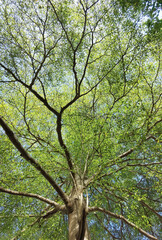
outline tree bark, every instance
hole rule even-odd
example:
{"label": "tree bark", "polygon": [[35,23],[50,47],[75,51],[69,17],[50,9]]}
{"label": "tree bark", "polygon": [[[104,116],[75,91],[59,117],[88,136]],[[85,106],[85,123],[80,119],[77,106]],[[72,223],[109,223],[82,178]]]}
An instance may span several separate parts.
{"label": "tree bark", "polygon": [[87,214],[86,203],[83,197],[83,189],[79,187],[72,195],[73,195],[71,199],[73,199],[71,203],[73,211],[69,212],[68,216],[69,234],[69,240],[90,240],[90,235],[88,229],[87,218],[86,220]]}
{"label": "tree bark", "polygon": [[69,233],[69,240],[90,240],[90,236],[88,230],[88,226],[86,218],[86,212],[85,208],[82,207],[84,206],[79,206],[79,203],[77,199],[74,204],[74,208],[73,212],[68,215]]}

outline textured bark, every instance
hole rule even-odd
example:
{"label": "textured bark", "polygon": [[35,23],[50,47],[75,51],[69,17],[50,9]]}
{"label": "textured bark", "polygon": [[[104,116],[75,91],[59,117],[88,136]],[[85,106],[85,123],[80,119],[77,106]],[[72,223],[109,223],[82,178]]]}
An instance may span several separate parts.
{"label": "textured bark", "polygon": [[83,184],[81,180],[76,176],[76,185],[73,190],[71,196],[71,202],[72,210],[68,215],[69,233],[69,240],[90,240],[90,235],[88,230],[88,226],[86,218],[87,216],[87,204],[83,196]]}
{"label": "textured bark", "polygon": [[69,213],[68,219],[69,223],[69,240],[90,240],[90,236],[88,230],[88,226],[86,218],[87,212],[86,214],[85,204],[83,203],[81,203],[80,199],[75,199],[74,202],[74,207],[73,212]]}

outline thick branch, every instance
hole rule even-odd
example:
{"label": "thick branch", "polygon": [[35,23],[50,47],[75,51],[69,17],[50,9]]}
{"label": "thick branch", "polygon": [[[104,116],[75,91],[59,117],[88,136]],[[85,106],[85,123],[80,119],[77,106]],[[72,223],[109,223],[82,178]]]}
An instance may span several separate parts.
{"label": "thick branch", "polygon": [[81,97],[78,95],[76,95],[73,99],[64,106],[61,108],[61,113],[63,113],[63,111],[64,111],[75,102]]}
{"label": "thick branch", "polygon": [[142,229],[138,227],[138,226],[131,222],[127,220],[124,216],[113,213],[103,208],[97,207],[89,207],[88,210],[88,212],[94,212],[98,211],[109,215],[109,216],[113,217],[117,219],[119,219],[123,221],[130,226],[135,228],[141,233],[147,237],[152,240],[158,240],[157,238],[151,235]]}
{"label": "thick branch", "polygon": [[61,131],[62,127],[61,118],[61,113],[57,118],[57,126],[56,130],[58,135],[58,140],[60,144],[60,145],[64,151],[65,153],[69,168],[73,177],[75,178],[75,175],[73,170],[74,170],[73,164],[71,160],[71,157],[66,145],[65,144],[62,137],[62,133]]}
{"label": "thick branch", "polygon": [[51,217],[56,213],[59,211],[66,213],[67,213],[67,208],[66,210],[65,206],[61,205],[63,206],[57,207],[53,208],[55,209],[50,210],[46,213],[43,215],[42,216],[43,219],[47,219]]}
{"label": "thick branch", "polygon": [[6,189],[2,187],[0,187],[0,192],[4,192],[9,194],[14,195],[29,197],[38,199],[39,200],[54,206],[57,207],[61,207],[59,204],[49,199],[43,197],[39,195],[30,193],[15,191],[14,190]]}
{"label": "thick branch", "polygon": [[0,124],[4,130],[6,134],[9,138],[10,140],[17,149],[21,154],[22,157],[26,160],[32,165],[34,166],[34,168],[38,170],[44,177],[52,186],[57,192],[61,198],[64,202],[67,207],[68,203],[68,198],[65,193],[64,193],[60,187],[53,179],[40,165],[37,161],[33,158],[28,153],[21,144],[16,137],[13,132],[9,127],[4,121],[1,116],[0,119]]}

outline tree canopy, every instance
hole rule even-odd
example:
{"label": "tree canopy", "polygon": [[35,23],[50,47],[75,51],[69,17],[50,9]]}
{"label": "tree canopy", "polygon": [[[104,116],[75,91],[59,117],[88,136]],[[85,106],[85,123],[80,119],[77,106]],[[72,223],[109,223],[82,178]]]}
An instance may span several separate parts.
{"label": "tree canopy", "polygon": [[161,137],[161,117],[160,34],[161,21],[158,17],[160,6],[160,1],[90,0],[26,0],[2,0],[0,4],[0,52],[0,169],[0,213],[1,227],[0,236],[1,240],[10,239],[46,239],[93,240],[118,239],[124,240],[131,239],[159,239],[161,222],[160,201],[161,193],[160,189],[161,163],[160,157]]}

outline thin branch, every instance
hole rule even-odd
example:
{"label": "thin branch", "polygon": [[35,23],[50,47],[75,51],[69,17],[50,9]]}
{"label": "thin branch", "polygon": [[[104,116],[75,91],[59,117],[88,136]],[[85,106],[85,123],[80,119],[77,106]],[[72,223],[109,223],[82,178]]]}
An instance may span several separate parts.
{"label": "thin branch", "polygon": [[[35,218],[40,216],[38,215],[24,215],[14,214],[13,216],[12,214],[12,218]],[[6,218],[10,218],[11,219],[11,215],[5,216],[0,215],[0,218],[4,218],[2,219]]]}
{"label": "thin branch", "polygon": [[53,47],[50,48],[46,54],[45,51],[41,62],[40,65],[35,73],[35,75],[32,80],[30,84],[29,89],[31,89],[34,84],[36,79],[38,76],[38,75],[42,68],[44,63],[45,63],[46,60],[52,50],[54,49],[61,38],[62,37],[58,38],[56,42]]}
{"label": "thin branch", "polygon": [[104,174],[98,177],[97,176],[97,180],[103,178],[103,177],[113,175],[113,174],[118,172],[125,168],[127,165],[125,165],[121,167],[112,172]]}
{"label": "thin branch", "polygon": [[127,166],[139,166],[143,167],[147,166],[145,167],[149,166],[158,165],[162,164],[162,162],[151,162],[153,163],[148,163],[140,164],[142,163],[136,164],[129,164],[128,162]]}
{"label": "thin branch", "polygon": [[26,231],[26,229],[33,226],[40,221],[41,217],[38,217],[35,221],[28,225],[20,231],[17,235],[18,236],[16,236],[10,240],[18,240],[21,234]]}
{"label": "thin branch", "polygon": [[119,158],[123,158],[132,153],[134,150],[132,147],[131,149],[130,149],[122,154],[117,157]]}
{"label": "thin branch", "polygon": [[56,17],[60,24],[66,36],[67,40],[69,43],[73,51],[74,51],[74,48],[71,41],[65,28],[58,15],[54,5],[53,4],[50,0],[47,1],[50,3],[50,4],[56,16]]}
{"label": "thin branch", "polygon": [[[15,237],[10,240],[15,240],[19,239],[20,235],[28,229],[26,228],[32,227],[37,223],[39,223],[42,217],[41,214],[38,218],[37,216],[37,219],[33,222],[30,224],[29,224],[21,230],[20,231]],[[41,213],[42,214],[49,209],[49,206],[45,208]]]}
{"label": "thin branch", "polygon": [[103,208],[97,207],[89,207],[88,210],[88,212],[94,212],[98,211],[109,215],[109,216],[114,217],[114,218],[119,219],[123,221],[130,226],[137,229],[138,231],[147,237],[152,240],[158,240],[157,238],[151,235],[142,229],[140,228],[136,225],[125,218],[124,216],[116,214],[107,210]]}
{"label": "thin branch", "polygon": [[16,81],[20,83],[25,87],[31,91],[29,92],[32,92],[36,97],[38,99],[52,112],[53,112],[57,117],[59,113],[52,107],[48,104],[47,100],[45,99],[40,95],[33,89],[29,86],[31,85],[28,85],[21,80],[14,74],[12,70],[5,66],[4,64],[0,63],[0,66],[4,69],[9,73],[11,74],[11,76],[15,79],[15,83]]}
{"label": "thin branch", "polygon": [[80,91],[81,85],[83,81],[86,74],[87,66],[88,68],[88,63],[91,53],[93,46],[93,31],[92,34],[92,43],[89,49],[87,57],[84,68],[83,73],[81,79],[79,83],[78,90],[80,96]]}
{"label": "thin branch", "polygon": [[123,166],[112,172],[100,175],[99,174],[101,173],[104,167],[103,165],[103,168],[101,168],[98,172],[93,175],[87,180],[86,179],[85,183],[86,188],[90,183],[94,181],[94,179],[97,181],[102,178],[106,176],[109,176],[119,171],[120,171],[126,167],[128,166],[126,165]]}
{"label": "thin branch", "polygon": [[[85,182],[85,186],[87,186],[96,178],[98,179],[105,176],[110,176],[108,175],[114,174],[114,173],[119,171],[126,167],[131,166],[141,166],[146,167],[148,166],[161,164],[161,162],[156,163],[154,162],[155,163],[141,164],[129,164],[129,163],[123,166],[122,166],[118,169],[113,172],[107,173],[109,174],[104,174],[101,176],[98,175],[102,172],[102,169],[104,168],[98,169],[100,170],[93,175],[87,180]],[[113,164],[110,166],[116,165],[116,164],[118,160],[123,158],[129,155],[130,154],[137,148],[137,146],[142,144],[143,140],[136,146],[136,147],[132,148],[118,156],[117,158],[111,161],[109,161],[109,165],[111,163]],[[117,163],[123,163],[130,160],[131,159],[128,159],[124,160],[120,162]],[[146,141],[151,138],[149,137],[148,137],[144,140]],[[107,163],[104,165],[107,166]]]}
{"label": "thin branch", "polygon": [[84,179],[87,172],[88,163],[88,159],[89,160],[91,156],[90,157],[90,152],[88,152],[85,162],[84,168],[83,177],[82,178]]}
{"label": "thin branch", "polygon": [[156,211],[151,207],[143,201],[140,201],[142,205],[146,206],[147,208],[158,216],[161,221],[162,221],[162,216]]}
{"label": "thin branch", "polygon": [[92,8],[95,4],[99,2],[99,0],[95,1],[93,4],[92,2],[92,6],[91,4],[87,9],[88,9]]}
{"label": "thin branch", "polygon": [[81,44],[83,39],[84,39],[85,35],[86,28],[87,24],[87,9],[85,9],[81,1],[80,2],[80,3],[84,12],[84,20],[83,29],[80,40],[75,49],[75,53],[76,52]]}
{"label": "thin branch", "polygon": [[101,220],[97,214],[95,214],[95,216],[103,227],[110,235],[113,239],[118,239],[120,238],[116,238],[109,230],[104,224],[102,220]]}
{"label": "thin branch", "polygon": [[153,135],[149,135],[146,139],[147,140],[152,139],[156,141],[157,143],[159,141],[159,143],[162,143],[162,141],[160,141],[154,136]]}
{"label": "thin branch", "polygon": [[162,119],[157,120],[151,127],[149,127],[148,131],[149,131],[153,128],[159,123],[162,122]]}
{"label": "thin branch", "polygon": [[120,62],[122,60],[122,56],[114,65],[111,69],[109,69],[105,75],[92,87],[90,88],[92,89],[90,89],[86,92],[80,95],[80,97],[87,95],[89,93],[99,85],[107,76]]}

